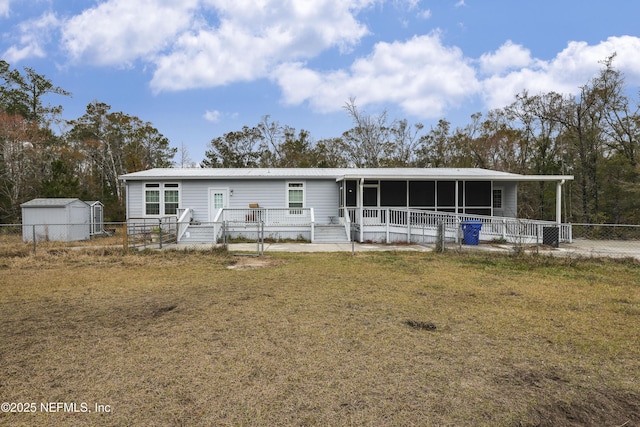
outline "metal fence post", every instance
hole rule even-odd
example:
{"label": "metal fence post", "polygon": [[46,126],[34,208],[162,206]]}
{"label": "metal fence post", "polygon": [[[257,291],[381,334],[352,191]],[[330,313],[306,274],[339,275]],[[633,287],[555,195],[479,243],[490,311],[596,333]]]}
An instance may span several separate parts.
{"label": "metal fence post", "polygon": [[123,225],[123,250],[126,251],[128,250],[128,226],[126,222]]}
{"label": "metal fence post", "polygon": [[356,255],[355,254],[355,242],[353,230],[352,230],[350,234],[351,234],[350,236],[352,252],[352,256]]}
{"label": "metal fence post", "polygon": [[161,218],[157,221],[159,221],[159,249],[162,249],[162,243],[163,239],[162,232],[162,218]]}
{"label": "metal fence post", "polygon": [[228,248],[228,241],[227,237],[228,229],[228,221],[224,220],[226,221],[223,221],[223,244],[225,248]]}
{"label": "metal fence post", "polygon": [[33,246],[33,252],[35,256],[36,254],[37,243],[36,238],[36,225],[33,225],[32,228]]}
{"label": "metal fence post", "polygon": [[435,248],[436,252],[444,252],[444,248],[443,241],[444,243],[443,232],[443,222],[438,222],[436,232],[436,243]]}

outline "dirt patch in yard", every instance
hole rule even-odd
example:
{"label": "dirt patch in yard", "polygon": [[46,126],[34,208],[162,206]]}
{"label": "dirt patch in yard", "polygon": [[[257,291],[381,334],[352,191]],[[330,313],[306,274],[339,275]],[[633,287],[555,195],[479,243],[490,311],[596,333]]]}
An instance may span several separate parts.
{"label": "dirt patch in yard", "polygon": [[282,263],[282,261],[265,256],[234,256],[227,268],[233,270],[252,270],[265,268],[272,267],[278,265]]}

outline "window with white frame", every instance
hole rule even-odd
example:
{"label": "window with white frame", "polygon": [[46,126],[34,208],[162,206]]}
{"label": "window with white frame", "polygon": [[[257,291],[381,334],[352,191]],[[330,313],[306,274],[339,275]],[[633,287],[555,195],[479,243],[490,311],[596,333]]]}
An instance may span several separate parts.
{"label": "window with white frame", "polygon": [[179,190],[179,184],[175,183],[147,183],[145,186],[145,191],[144,200],[145,204],[144,211],[146,216],[152,216],[177,215],[177,211],[179,206],[179,201],[180,197]]}
{"label": "window with white frame", "polygon": [[160,184],[145,184],[145,215],[160,215]]}
{"label": "window with white frame", "polygon": [[287,182],[287,205],[289,209],[289,214],[294,215],[303,215],[304,199],[304,182]]}
{"label": "window with white frame", "polygon": [[493,189],[493,208],[496,209],[502,209],[503,199],[502,189]]}
{"label": "window with white frame", "polygon": [[169,183],[164,185],[164,215],[177,215],[177,211],[179,204],[179,188],[178,184],[173,183]]}

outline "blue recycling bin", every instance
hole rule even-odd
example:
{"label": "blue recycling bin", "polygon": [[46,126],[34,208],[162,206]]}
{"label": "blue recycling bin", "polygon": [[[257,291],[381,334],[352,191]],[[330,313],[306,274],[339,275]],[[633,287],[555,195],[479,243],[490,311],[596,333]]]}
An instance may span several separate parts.
{"label": "blue recycling bin", "polygon": [[479,245],[479,237],[482,226],[482,223],[478,221],[462,221],[461,225],[463,233],[463,243],[466,245]]}

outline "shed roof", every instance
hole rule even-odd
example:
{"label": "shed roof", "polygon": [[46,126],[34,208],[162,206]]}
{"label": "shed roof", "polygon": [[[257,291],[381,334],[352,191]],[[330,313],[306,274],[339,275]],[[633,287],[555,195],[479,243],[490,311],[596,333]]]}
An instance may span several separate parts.
{"label": "shed roof", "polygon": [[124,181],[145,180],[189,180],[212,179],[334,179],[338,180],[347,179],[414,179],[445,180],[482,180],[505,181],[550,181],[573,180],[573,176],[565,175],[523,175],[477,168],[183,168],[156,168],[122,175],[118,178]]}
{"label": "shed roof", "polygon": [[77,198],[36,198],[31,200],[20,205],[22,207],[51,207],[49,208],[65,207],[75,202],[79,202],[87,204]]}

